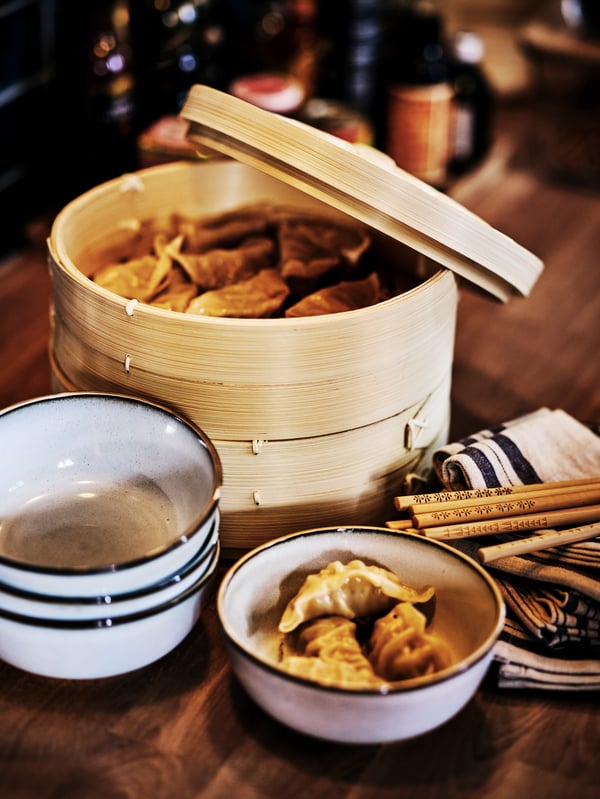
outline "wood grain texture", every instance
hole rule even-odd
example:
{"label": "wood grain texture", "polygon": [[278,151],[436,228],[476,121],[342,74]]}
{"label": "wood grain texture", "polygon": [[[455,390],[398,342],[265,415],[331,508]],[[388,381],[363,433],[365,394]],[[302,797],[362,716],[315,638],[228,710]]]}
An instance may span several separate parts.
{"label": "wood grain texture", "polygon": [[[253,704],[230,673],[220,636],[213,599],[189,637],[160,661],[129,675],[87,682],[44,679],[0,663],[0,797],[14,799],[253,799],[414,799],[510,799],[521,795],[534,799],[591,799],[597,795],[600,742],[600,703],[593,696],[498,690],[491,672],[466,708],[441,728],[415,740],[393,745],[358,747],[329,744],[303,737],[269,718]],[[600,198],[543,182],[513,158],[513,144],[523,122],[522,112],[504,112],[499,121],[498,145],[486,165],[454,186],[453,194],[468,207],[541,257],[547,267],[529,298],[502,305],[464,286],[461,290],[454,370],[452,419],[453,435],[466,434],[544,405],[563,408],[580,419],[600,422],[599,352],[600,336]],[[25,252],[16,253],[0,266],[0,402],[1,406],[51,390],[47,356],[49,282],[42,236]]]}

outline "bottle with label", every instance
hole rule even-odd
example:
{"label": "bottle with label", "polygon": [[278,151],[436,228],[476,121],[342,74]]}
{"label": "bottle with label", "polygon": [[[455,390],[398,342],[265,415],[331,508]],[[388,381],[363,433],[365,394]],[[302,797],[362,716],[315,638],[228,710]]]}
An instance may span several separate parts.
{"label": "bottle with label", "polygon": [[492,118],[494,102],[493,90],[483,71],[482,64],[484,45],[481,36],[472,31],[458,31],[451,40],[450,76],[454,92],[450,168],[451,173],[458,175],[477,165],[484,157],[490,148],[492,136]]}
{"label": "bottle with label", "polygon": [[387,39],[385,125],[383,148],[398,166],[437,188],[442,188],[446,185],[450,142],[453,91],[449,78],[448,65],[444,45],[443,20],[435,4],[427,0],[414,0],[410,2],[397,2],[386,24]]}

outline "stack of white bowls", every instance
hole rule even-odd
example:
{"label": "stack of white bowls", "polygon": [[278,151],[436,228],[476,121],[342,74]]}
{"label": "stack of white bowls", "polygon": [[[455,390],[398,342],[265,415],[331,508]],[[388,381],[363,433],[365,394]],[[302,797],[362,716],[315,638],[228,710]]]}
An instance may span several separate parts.
{"label": "stack of white bowls", "polygon": [[167,654],[190,633],[209,597],[219,557],[219,503],[222,480],[222,466],[213,444],[200,429],[161,405],[122,395],[94,393],[71,393],[43,397],[15,405],[0,413],[1,456],[0,461],[0,657],[15,666],[45,676],[74,679],[100,678],[128,672],[146,665]]}

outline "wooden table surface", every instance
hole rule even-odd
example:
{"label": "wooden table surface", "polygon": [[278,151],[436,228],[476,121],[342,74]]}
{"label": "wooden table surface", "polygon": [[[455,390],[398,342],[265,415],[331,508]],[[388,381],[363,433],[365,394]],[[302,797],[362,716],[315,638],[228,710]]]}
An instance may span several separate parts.
{"label": "wooden table surface", "polygon": [[[499,798],[592,799],[600,783],[600,705],[597,694],[499,690],[490,673],[467,707],[443,727],[411,742],[358,748],[321,742],[296,734],[267,717],[247,697],[230,672],[221,641],[213,601],[185,642],[158,662],[129,675],[84,682],[45,679],[0,663],[0,797],[15,799],[209,798],[246,799],[309,797],[313,799]],[[600,422],[600,197],[546,182],[518,156],[524,120],[520,111],[500,114],[495,148],[483,167],[454,185],[450,192],[469,208],[542,258],[546,270],[528,299],[517,298],[503,305],[463,286],[459,308],[452,400],[452,436],[460,436],[542,406],[561,407],[579,419]],[[41,222],[29,247],[6,258],[0,266],[0,407],[50,391],[50,372],[47,358],[49,281],[43,244],[47,230]]]}

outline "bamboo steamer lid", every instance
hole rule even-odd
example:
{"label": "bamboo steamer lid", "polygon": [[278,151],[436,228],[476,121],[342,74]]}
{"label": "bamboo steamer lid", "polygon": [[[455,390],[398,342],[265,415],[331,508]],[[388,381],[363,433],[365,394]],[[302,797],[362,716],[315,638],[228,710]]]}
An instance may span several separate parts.
{"label": "bamboo steamer lid", "polygon": [[[452,202],[453,238],[434,246],[434,240],[393,215],[391,207],[396,171],[374,165],[377,176],[384,168],[387,189],[362,187],[361,195],[376,194],[385,209],[370,207],[364,195],[357,205],[336,186],[339,175],[315,186],[306,163],[315,164],[313,148],[322,149],[324,136],[330,150],[325,154],[365,168],[363,152],[319,131],[315,142],[310,128],[306,138],[295,139],[305,159],[304,171],[294,162],[286,174],[281,161],[244,143],[241,154],[197,163],[182,162],[152,167],[101,185],[70,202],[55,218],[48,244],[53,291],[50,351],[54,383],[59,390],[114,390],[161,401],[199,425],[212,438],[223,463],[224,480],[221,503],[221,539],[224,552],[244,550],[284,533],[325,524],[381,524],[388,516],[406,473],[426,466],[433,449],[445,442],[448,430],[450,386],[458,292],[453,270],[442,268],[458,259],[461,270],[473,269],[478,238],[486,238],[493,229],[464,217]],[[117,231],[143,219],[166,217],[174,211],[197,217],[264,199],[365,221],[397,263],[420,274],[417,286],[377,305],[355,311],[301,319],[225,319],[182,314],[123,299],[90,280],[94,251]],[[205,125],[196,104],[230,99],[245,107],[245,102],[194,86],[183,114],[193,115],[191,138],[215,149],[232,148],[231,135],[216,131],[218,119],[234,119],[228,104]],[[534,278],[491,277],[486,266],[482,283],[497,296],[528,292]],[[511,254],[535,272],[539,262],[494,230],[492,237],[501,256]],[[430,189],[406,177],[418,199]],[[468,239],[467,256],[457,256],[461,237]],[[263,111],[268,127],[280,119]],[[252,135],[259,138],[266,132],[258,126]]]}
{"label": "bamboo steamer lid", "polygon": [[272,114],[239,99],[206,86],[196,85],[191,88],[180,115],[189,123],[188,138],[209,151],[214,151],[251,165],[292,185],[426,255],[504,301],[515,293],[528,295],[544,267],[539,258],[447,196],[397,167],[391,159],[368,146],[350,143],[298,121]]}

